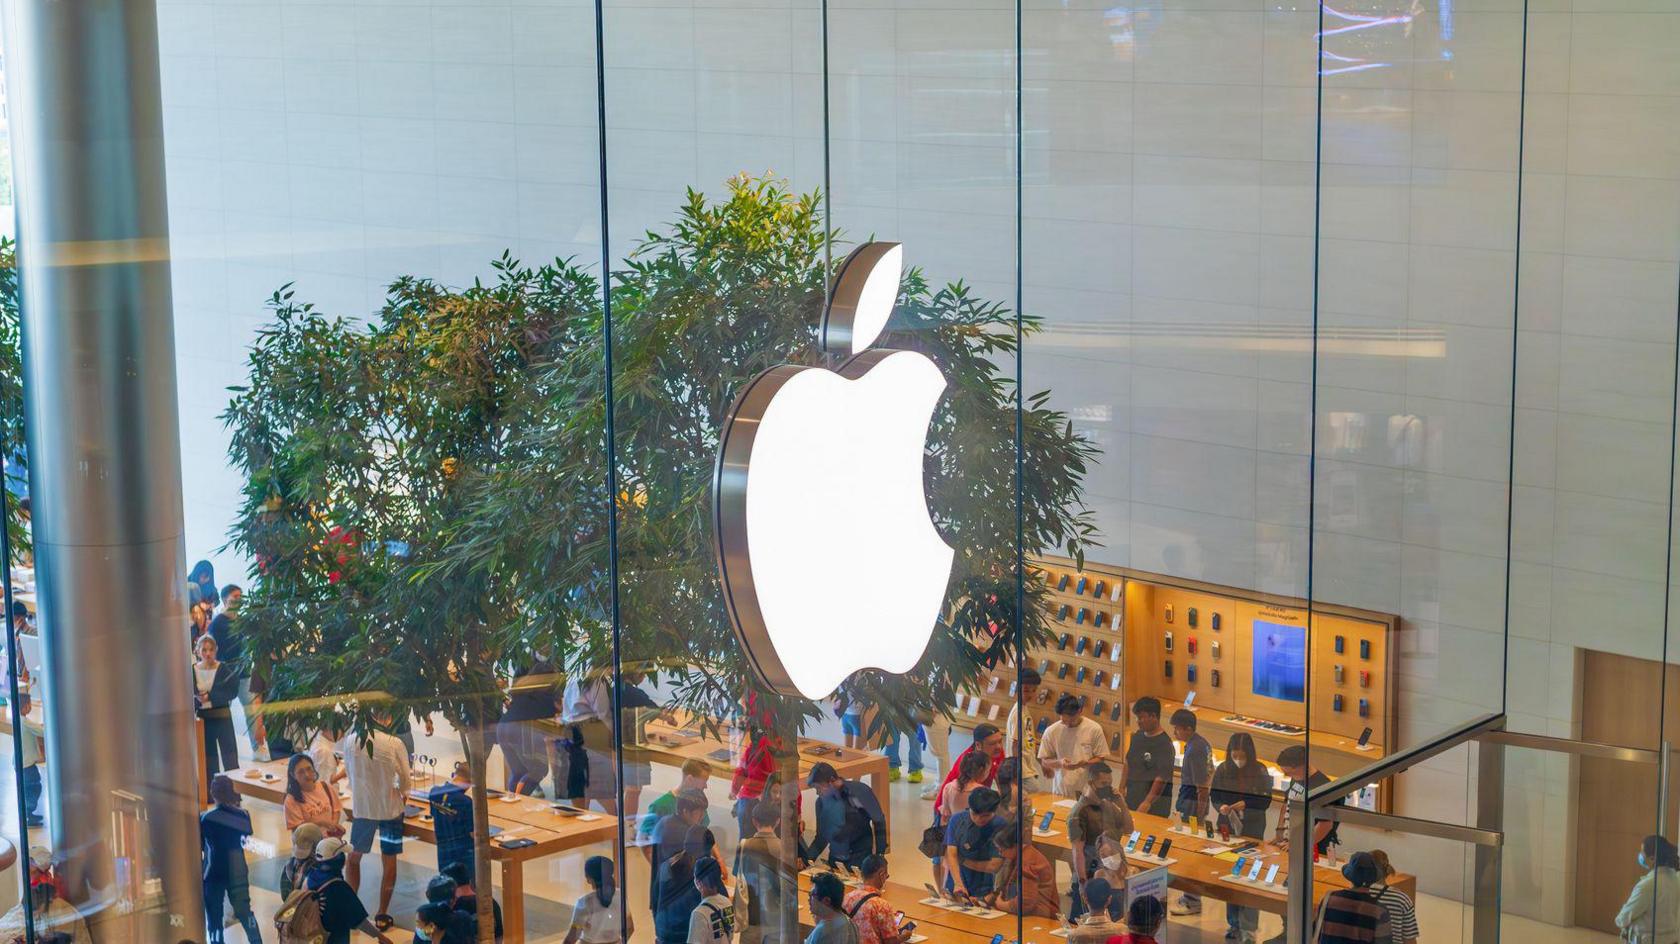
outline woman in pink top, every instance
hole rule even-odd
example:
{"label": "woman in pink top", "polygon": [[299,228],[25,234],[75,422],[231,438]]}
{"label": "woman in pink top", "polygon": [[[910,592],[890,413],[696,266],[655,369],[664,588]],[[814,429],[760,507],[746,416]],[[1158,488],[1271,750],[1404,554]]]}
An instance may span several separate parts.
{"label": "woman in pink top", "polygon": [[[944,811],[942,815],[936,811],[935,825],[943,825],[951,817],[968,809],[968,796],[976,789],[985,785],[986,778],[991,771],[991,758],[982,752],[968,751],[961,756],[956,776],[945,784],[938,798],[935,810]],[[944,857],[932,859],[935,888],[944,888]]]}
{"label": "woman in pink top", "polygon": [[289,761],[284,809],[286,828],[292,831],[305,822],[317,824],[330,836],[342,836],[346,831],[341,824],[342,810],[339,798],[333,787],[321,782],[313,761],[308,754],[295,754]]}

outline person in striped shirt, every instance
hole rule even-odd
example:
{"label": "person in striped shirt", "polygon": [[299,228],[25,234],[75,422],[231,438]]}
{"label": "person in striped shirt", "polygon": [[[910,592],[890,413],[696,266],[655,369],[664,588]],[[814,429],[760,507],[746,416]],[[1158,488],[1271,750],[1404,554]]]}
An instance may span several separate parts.
{"label": "person in striped shirt", "polygon": [[1378,902],[1388,911],[1392,941],[1396,944],[1416,944],[1420,934],[1413,901],[1403,892],[1386,884],[1396,872],[1385,851],[1379,849],[1369,851],[1383,875],[1383,880],[1374,888],[1378,893]]}

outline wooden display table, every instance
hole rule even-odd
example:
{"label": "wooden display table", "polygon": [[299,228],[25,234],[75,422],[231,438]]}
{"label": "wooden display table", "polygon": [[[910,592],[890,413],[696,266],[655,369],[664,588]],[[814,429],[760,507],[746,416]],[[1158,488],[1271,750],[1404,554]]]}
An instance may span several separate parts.
{"label": "wooden display table", "polygon": [[[727,778],[739,758],[745,734],[737,727],[719,725],[730,736],[726,742],[701,738],[697,724],[680,727],[655,720],[647,723],[643,740],[625,744],[625,760],[638,760],[678,766],[690,759],[703,759],[714,766],[714,771]],[[838,775],[847,780],[866,780],[877,799],[890,829],[890,765],[887,756],[878,752],[854,748],[843,748],[827,742],[802,737],[798,739],[798,778],[802,789],[815,763],[825,762],[834,767]]]}
{"label": "wooden display table", "polygon": [[[491,857],[500,867],[505,938],[510,941],[525,940],[523,879],[525,862],[590,845],[614,840],[619,817],[598,813],[566,816],[552,809],[549,801],[528,797],[505,801],[494,791],[489,803],[489,822],[500,831],[490,842]],[[228,772],[238,792],[244,796],[284,806],[286,759],[245,766]],[[428,815],[415,815],[404,818],[404,834],[430,844],[436,843],[436,835]],[[411,803],[428,810],[424,798],[428,787],[416,787],[410,794]],[[502,841],[520,838],[532,840],[533,845],[512,849],[503,847]],[[346,811],[351,809],[349,797],[340,793]],[[274,776],[273,780],[260,779],[264,773]],[[254,771],[260,775],[254,780],[249,774]]]}
{"label": "wooden display table", "polygon": [[[1282,886],[1290,867],[1284,851],[1266,842],[1259,852],[1269,868],[1274,862],[1279,866],[1274,887],[1264,888],[1228,881],[1234,858],[1220,856],[1228,847],[1186,834],[1170,831],[1174,821],[1144,813],[1133,812],[1134,827],[1146,837],[1153,834],[1158,841],[1170,837],[1174,843],[1168,857],[1174,861],[1169,867],[1172,888],[1280,915],[1287,909],[1288,891]],[[1033,843],[1049,858],[1071,863],[1071,845],[1067,835],[1067,817],[1071,810],[1063,798],[1052,794],[1036,794],[1031,798],[1036,814],[1031,826],[1035,827],[1047,810],[1054,813],[1050,836],[1032,832]],[[1314,907],[1327,892],[1351,886],[1338,869],[1322,866],[1314,869],[1313,894]],[[1416,900],[1416,877],[1398,873],[1390,884]],[[1252,857],[1253,852],[1239,854]]]}
{"label": "wooden display table", "polygon": [[[889,882],[882,892],[882,898],[916,924],[915,935],[928,937],[930,944],[958,941],[964,944],[988,944],[998,933],[1011,941],[1018,939],[1029,944],[1052,944],[1059,939],[1050,934],[1064,925],[1056,919],[1033,917],[1021,918],[1011,913],[989,918],[921,904],[929,895],[925,888]],[[799,877],[800,899],[800,925],[805,933],[815,925],[807,901],[812,877],[802,872]]]}

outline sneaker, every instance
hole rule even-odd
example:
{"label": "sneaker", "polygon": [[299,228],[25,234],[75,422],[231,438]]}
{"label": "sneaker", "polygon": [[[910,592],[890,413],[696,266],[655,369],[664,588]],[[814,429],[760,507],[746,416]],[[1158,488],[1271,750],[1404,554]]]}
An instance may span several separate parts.
{"label": "sneaker", "polygon": [[1224,940],[1239,940],[1243,937],[1242,932],[1239,928],[1228,927],[1224,935]]}
{"label": "sneaker", "polygon": [[896,767],[892,767],[889,771],[889,782],[898,782],[902,779],[900,769]]}
{"label": "sneaker", "polygon": [[936,798],[937,794],[937,788],[930,786],[921,791],[920,798],[924,800],[932,800]]}
{"label": "sneaker", "polygon": [[914,783],[921,783],[924,779],[923,771],[919,770],[912,770],[908,777],[909,782]]}
{"label": "sneaker", "polygon": [[1199,914],[1202,909],[1200,901],[1194,901],[1181,897],[1173,905],[1170,910],[1172,914],[1182,916]]}

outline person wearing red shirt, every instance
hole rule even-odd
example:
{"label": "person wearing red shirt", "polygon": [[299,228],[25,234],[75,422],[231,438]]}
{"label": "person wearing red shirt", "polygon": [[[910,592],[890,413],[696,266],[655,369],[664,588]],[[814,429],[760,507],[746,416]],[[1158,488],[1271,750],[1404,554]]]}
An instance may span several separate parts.
{"label": "person wearing red shirt", "polygon": [[946,817],[962,811],[958,810],[946,811],[941,809],[941,798],[945,792],[945,786],[956,779],[960,770],[962,757],[979,750],[990,757],[990,768],[981,783],[989,787],[995,779],[999,766],[1004,758],[1004,734],[994,724],[982,723],[975,727],[973,744],[950,765],[935,797],[935,817]]}

